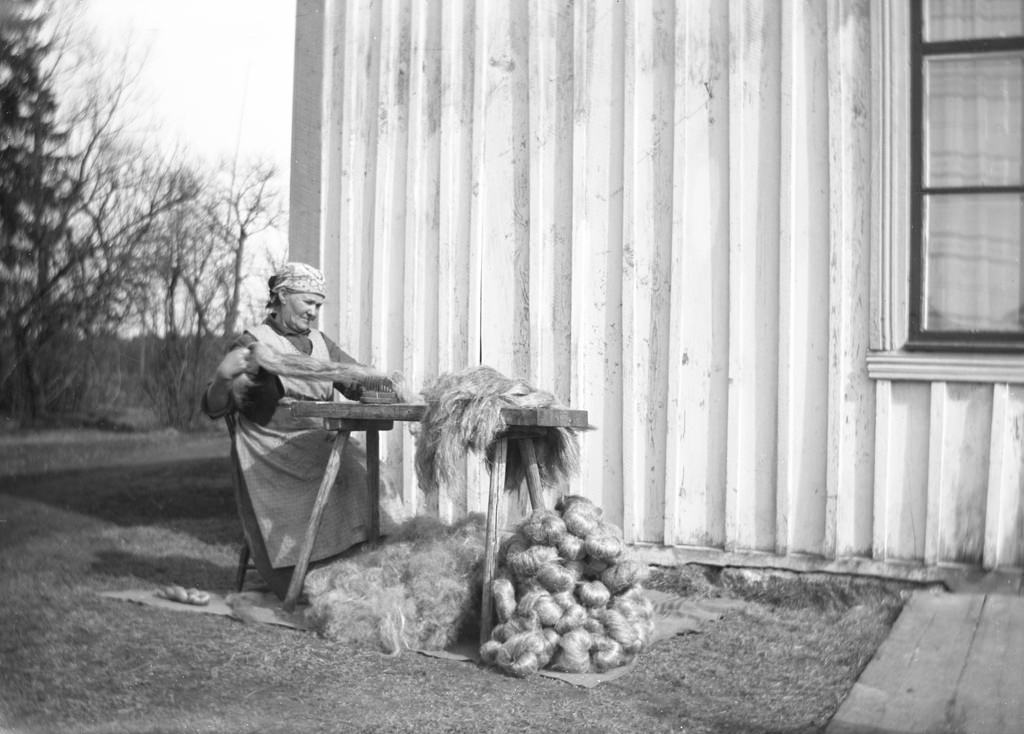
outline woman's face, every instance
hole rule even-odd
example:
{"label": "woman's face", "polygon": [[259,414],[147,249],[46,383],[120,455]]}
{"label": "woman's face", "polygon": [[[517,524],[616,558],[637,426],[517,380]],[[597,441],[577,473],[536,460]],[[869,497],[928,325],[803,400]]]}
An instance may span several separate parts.
{"label": "woman's face", "polygon": [[324,301],[324,297],[317,294],[307,293],[280,293],[281,304],[278,314],[278,319],[282,326],[289,330],[303,332],[309,329],[315,324]]}

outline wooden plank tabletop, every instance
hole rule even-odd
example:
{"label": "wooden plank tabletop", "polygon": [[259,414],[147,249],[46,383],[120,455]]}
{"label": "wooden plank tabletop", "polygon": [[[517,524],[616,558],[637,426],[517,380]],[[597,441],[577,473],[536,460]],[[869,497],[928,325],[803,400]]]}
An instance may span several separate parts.
{"label": "wooden plank tabletop", "polygon": [[425,411],[425,405],[412,403],[366,404],[350,402],[318,401],[296,401],[291,406],[291,414],[296,417],[315,417],[335,419],[399,421],[420,421]]}
{"label": "wooden plank tabletop", "polygon": [[1024,729],[1024,677],[1020,674],[1024,651],[1024,597],[1008,595],[953,594],[918,591],[913,595],[893,627],[826,729],[826,734],[844,734],[878,732],[975,732],[987,734],[1017,734]]}
{"label": "wooden plank tabletop", "polygon": [[[291,413],[297,417],[318,417],[328,419],[401,421],[420,421],[426,410],[425,404],[409,403],[376,404],[324,401],[297,401],[291,405]],[[516,426],[567,427],[584,429],[588,427],[588,411],[563,408],[506,408],[501,411],[505,425]]]}

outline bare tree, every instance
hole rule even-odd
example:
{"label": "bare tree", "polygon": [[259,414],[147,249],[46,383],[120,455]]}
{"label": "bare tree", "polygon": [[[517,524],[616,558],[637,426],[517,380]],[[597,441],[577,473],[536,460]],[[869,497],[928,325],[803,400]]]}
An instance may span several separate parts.
{"label": "bare tree", "polygon": [[221,333],[228,335],[235,333],[239,322],[242,297],[246,279],[246,265],[252,255],[251,248],[253,237],[277,226],[282,216],[278,191],[275,186],[277,175],[276,167],[268,163],[258,161],[244,167],[240,172],[233,165],[225,183],[221,186],[210,205],[210,217],[215,237],[221,242],[228,257],[229,269],[220,272],[220,279],[226,292],[226,305]]}
{"label": "bare tree", "polygon": [[21,96],[14,106],[17,115],[5,113],[0,125],[5,139],[19,139],[17,180],[21,183],[20,193],[4,188],[3,301],[7,361],[0,376],[0,400],[27,418],[59,407],[63,396],[76,397],[75,380],[82,373],[66,355],[70,345],[117,326],[130,309],[139,284],[136,265],[154,225],[166,213],[196,197],[196,180],[180,167],[128,142],[119,121],[132,80],[125,74],[108,78],[82,95],[78,105],[59,106],[56,96],[56,49],[65,49],[64,41],[47,28],[44,6],[24,0],[19,8],[25,23],[4,23],[0,41],[0,80],[29,78],[35,93]]}
{"label": "bare tree", "polygon": [[220,357],[226,338],[235,334],[251,268],[259,253],[253,247],[255,238],[275,225],[280,215],[273,167],[258,162],[241,170],[197,173],[199,192],[195,200],[162,216],[150,239],[144,271],[149,282],[146,297],[137,300],[136,320],[159,338],[145,375],[145,392],[167,424],[188,428],[197,418],[199,395],[214,361]]}
{"label": "bare tree", "polygon": [[49,0],[13,0],[13,5],[0,5],[0,275],[0,305],[5,315],[0,327],[0,407],[30,419],[52,411],[74,409],[102,371],[92,368],[91,344],[122,345],[123,336],[137,337],[142,349],[139,369],[146,394],[168,424],[185,427],[195,418],[198,394],[225,336],[235,334],[259,253],[255,243],[282,219],[274,166],[262,162],[225,166],[213,171],[178,152],[164,154],[129,126],[136,81],[127,57],[111,62],[67,42],[72,15],[50,16]]}

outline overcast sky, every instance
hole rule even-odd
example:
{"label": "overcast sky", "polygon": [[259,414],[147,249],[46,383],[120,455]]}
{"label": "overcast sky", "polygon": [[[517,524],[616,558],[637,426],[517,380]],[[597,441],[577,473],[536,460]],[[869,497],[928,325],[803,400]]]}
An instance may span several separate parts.
{"label": "overcast sky", "polygon": [[[114,60],[127,53],[139,77],[136,88],[137,106],[130,119],[130,130],[169,150],[183,148],[193,157],[213,165],[221,162],[267,160],[276,165],[282,206],[287,210],[290,167],[290,144],[295,16],[295,0],[70,0],[78,5],[83,30]],[[287,249],[287,220],[276,230],[265,230],[254,237],[256,263],[266,264],[259,251],[281,258]],[[261,303],[266,273],[253,273]]]}
{"label": "overcast sky", "polygon": [[98,41],[115,51],[129,44],[146,59],[141,68],[140,86],[146,99],[151,101],[152,129],[164,141],[181,141],[195,154],[207,159],[233,158],[237,150],[242,160],[258,156],[274,160],[282,174],[282,185],[287,185],[290,142],[295,0],[81,0],[86,23],[94,28]]}

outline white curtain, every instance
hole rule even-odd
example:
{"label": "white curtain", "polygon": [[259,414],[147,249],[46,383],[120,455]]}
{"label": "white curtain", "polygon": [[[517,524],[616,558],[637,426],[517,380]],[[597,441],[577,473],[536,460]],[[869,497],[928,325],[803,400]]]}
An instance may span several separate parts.
{"label": "white curtain", "polygon": [[[925,327],[934,330],[1022,331],[1024,295],[1022,240],[1024,233],[1024,199],[1017,193],[995,194],[934,194],[925,197],[923,222],[926,301]],[[1017,186],[1024,178],[1024,53],[1009,53],[924,57],[924,185],[930,187]],[[946,40],[1019,34],[1024,15],[1021,0],[931,0],[925,4],[925,40]]]}

